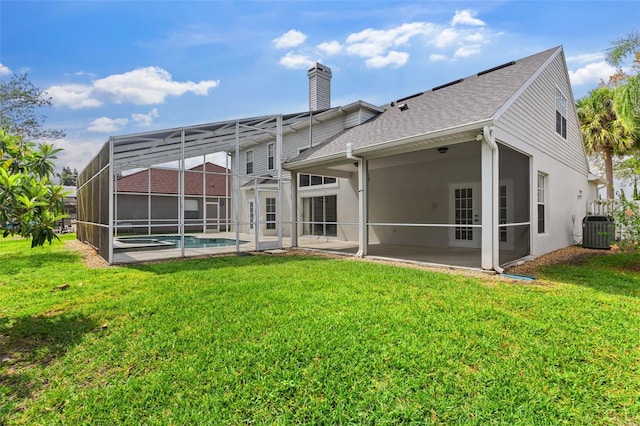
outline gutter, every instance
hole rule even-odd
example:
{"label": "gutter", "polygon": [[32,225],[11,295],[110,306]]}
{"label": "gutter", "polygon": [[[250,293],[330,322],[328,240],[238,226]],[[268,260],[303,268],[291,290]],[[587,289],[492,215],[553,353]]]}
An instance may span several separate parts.
{"label": "gutter", "polygon": [[492,130],[487,126],[483,126],[483,138],[484,140],[492,150],[492,260],[494,270],[499,274],[504,274],[504,269],[499,266],[499,204],[499,154],[498,147],[495,141],[495,137]]}
{"label": "gutter", "polygon": [[365,221],[367,216],[365,212],[366,206],[365,199],[366,195],[365,191],[366,165],[364,157],[353,155],[353,147],[351,143],[346,143],[346,158],[350,160],[356,160],[358,168],[358,201],[359,205],[358,212],[358,234],[359,248],[356,256],[360,258],[364,257],[366,253],[365,245],[367,244],[365,237],[366,227]]}

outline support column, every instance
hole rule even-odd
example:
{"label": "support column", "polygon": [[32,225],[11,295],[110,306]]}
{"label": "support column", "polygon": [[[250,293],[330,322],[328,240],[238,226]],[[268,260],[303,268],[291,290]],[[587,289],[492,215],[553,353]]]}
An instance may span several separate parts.
{"label": "support column", "polygon": [[235,223],[236,253],[240,253],[240,222],[239,213],[240,191],[240,159],[239,161],[240,153],[240,123],[236,121],[235,148],[235,171],[234,175],[235,179],[234,203]]}
{"label": "support column", "polygon": [[283,225],[282,221],[283,215],[282,199],[283,201],[282,190],[282,123],[283,119],[282,115],[278,115],[276,119],[276,144],[275,149],[276,149],[278,189],[277,197],[276,214],[277,225],[278,247],[280,250],[283,246],[282,240],[283,234]]}
{"label": "support column", "polygon": [[[108,263],[112,264],[114,260],[114,219],[115,215],[114,190],[115,170],[114,163],[113,140],[109,139],[109,162],[108,171],[109,181],[108,185],[109,197],[109,208],[108,231],[109,235],[108,252]],[[97,175],[100,191],[102,187],[100,180],[100,175]],[[102,248],[102,244],[99,244],[99,248]],[[91,217],[92,222],[96,220]],[[93,198],[95,194],[91,194]],[[95,240],[91,242],[95,244]],[[96,178],[94,175],[92,178]]]}
{"label": "support column", "polygon": [[181,134],[181,157],[179,163],[179,229],[181,241],[181,257],[185,257],[185,209],[185,146],[185,131],[183,127]]}
{"label": "support column", "polygon": [[493,160],[492,149],[485,141],[481,145],[481,216],[482,220],[481,245],[481,268],[488,270],[493,269],[493,232],[492,228],[493,218]]}
{"label": "support column", "polygon": [[359,209],[358,223],[359,245],[359,249],[357,255],[359,257],[363,257],[367,255],[368,247],[368,228],[367,224],[368,218],[368,193],[367,189],[368,175],[368,161],[363,158],[358,158],[358,195]]}
{"label": "support column", "polygon": [[290,202],[291,226],[291,247],[298,247],[298,195],[297,191],[298,185],[298,176],[297,172],[292,171],[290,175],[291,175],[291,198]]}

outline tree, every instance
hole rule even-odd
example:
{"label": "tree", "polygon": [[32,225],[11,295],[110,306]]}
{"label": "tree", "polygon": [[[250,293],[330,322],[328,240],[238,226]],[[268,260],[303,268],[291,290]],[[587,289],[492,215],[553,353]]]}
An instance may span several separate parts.
{"label": "tree", "polygon": [[62,185],[69,186],[76,186],[78,174],[77,170],[74,168],[73,173],[70,168],[71,167],[63,167],[61,172],[60,175],[60,180]]}
{"label": "tree", "polygon": [[63,213],[65,192],[63,187],[52,183],[51,178],[54,174],[54,166],[53,161],[60,149],[54,149],[52,145],[44,143],[37,146],[33,143],[26,141],[20,136],[13,136],[0,129],[0,225],[4,237],[16,235],[32,239],[31,247],[42,246],[47,240],[50,244],[53,238],[59,239],[54,232],[57,223],[65,217]]}
{"label": "tree", "polygon": [[619,68],[626,57],[640,51],[640,33],[630,33],[624,37],[614,41],[606,52],[605,58],[606,62],[618,68]]}
{"label": "tree", "polygon": [[636,137],[635,130],[631,129],[624,125],[617,115],[615,106],[616,94],[616,88],[608,86],[600,86],[578,101],[577,105],[580,127],[588,154],[603,153],[606,178],[608,182],[607,189],[607,199],[613,199],[615,194],[613,180],[613,156],[622,155],[634,146]]}
{"label": "tree", "polygon": [[13,135],[19,135],[27,140],[48,139],[58,139],[64,137],[66,133],[62,130],[48,129],[43,127],[46,116],[37,114],[39,108],[53,106],[52,98],[48,96],[47,92],[34,85],[28,78],[26,74],[18,75],[14,73],[9,81],[0,81],[0,128]]}

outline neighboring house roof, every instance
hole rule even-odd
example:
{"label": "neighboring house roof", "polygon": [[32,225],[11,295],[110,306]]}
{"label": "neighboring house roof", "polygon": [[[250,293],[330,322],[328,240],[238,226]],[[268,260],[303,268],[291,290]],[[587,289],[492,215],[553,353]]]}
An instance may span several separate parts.
{"label": "neighboring house roof", "polygon": [[[151,176],[151,185],[150,192],[160,194],[178,194],[179,171],[170,169],[159,169],[153,168],[138,172],[125,176],[119,177],[116,182],[116,191],[122,193],[122,192],[133,193],[149,193],[149,172]],[[224,175],[227,169],[212,163],[206,162],[205,172],[215,172],[215,174],[206,173],[205,178],[206,196],[223,196],[231,194],[231,179]],[[203,166],[200,165],[185,171],[185,195],[203,195]],[[226,192],[225,185],[227,186]]]}
{"label": "neighboring house roof", "polygon": [[347,144],[351,144],[354,151],[364,148],[382,146],[390,142],[399,141],[413,137],[476,126],[481,128],[484,123],[497,119],[499,115],[537,74],[545,64],[563,50],[560,46],[534,55],[496,67],[462,79],[392,102],[385,107],[385,111],[362,125],[346,130],[322,144],[304,152],[288,163],[307,163],[344,156]]}

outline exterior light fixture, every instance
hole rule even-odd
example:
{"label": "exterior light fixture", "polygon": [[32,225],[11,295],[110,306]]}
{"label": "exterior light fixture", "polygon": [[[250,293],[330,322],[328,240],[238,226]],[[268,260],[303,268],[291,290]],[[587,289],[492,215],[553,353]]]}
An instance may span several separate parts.
{"label": "exterior light fixture", "polygon": [[441,147],[437,148],[437,149],[440,154],[444,154],[448,152],[448,147]]}

